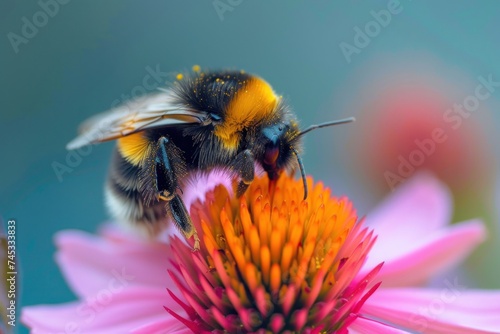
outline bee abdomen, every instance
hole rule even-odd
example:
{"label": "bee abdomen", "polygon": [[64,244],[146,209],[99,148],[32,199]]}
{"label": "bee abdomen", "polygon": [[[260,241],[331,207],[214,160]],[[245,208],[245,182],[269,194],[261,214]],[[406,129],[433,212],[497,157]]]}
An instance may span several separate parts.
{"label": "bee abdomen", "polygon": [[158,233],[167,222],[166,217],[166,209],[164,203],[159,202],[153,203],[146,203],[142,195],[139,190],[139,167],[133,165],[124,159],[116,149],[115,151],[112,160],[108,178],[105,188],[106,205],[112,216],[121,223],[134,227],[138,227],[147,232],[148,235],[154,235]]}

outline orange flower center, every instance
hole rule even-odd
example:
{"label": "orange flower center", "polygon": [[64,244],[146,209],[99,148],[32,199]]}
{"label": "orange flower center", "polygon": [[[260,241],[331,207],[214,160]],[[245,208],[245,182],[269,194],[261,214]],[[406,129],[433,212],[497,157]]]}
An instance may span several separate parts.
{"label": "orange flower center", "polygon": [[[331,197],[329,190],[320,183],[313,185],[310,179],[308,187],[312,190],[307,200],[302,200],[302,183],[284,175],[272,185],[267,177],[256,179],[249,188],[245,195],[238,199],[230,196],[225,188],[221,186],[208,194],[205,203],[196,203],[191,209],[193,221],[201,234],[201,251],[194,252],[178,238],[172,242],[172,261],[176,269],[170,272],[188,302],[185,306],[187,317],[176,316],[194,331],[256,332],[261,328],[275,333],[287,330],[300,332],[306,329],[331,332],[342,328],[352,321],[355,314],[365,299],[366,289],[373,275],[360,283],[354,281],[374,240],[371,233],[361,228],[351,204],[347,199]],[[368,291],[370,295],[377,286]]]}

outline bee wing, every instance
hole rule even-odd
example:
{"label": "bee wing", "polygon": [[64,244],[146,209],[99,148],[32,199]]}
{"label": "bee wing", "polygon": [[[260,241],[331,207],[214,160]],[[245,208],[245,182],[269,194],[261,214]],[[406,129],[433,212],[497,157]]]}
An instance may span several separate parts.
{"label": "bee wing", "polygon": [[131,101],[111,110],[90,118],[80,126],[80,135],[67,144],[66,148],[69,150],[75,149],[90,144],[119,138],[148,128],[174,126],[190,124],[207,124],[209,118],[206,113],[183,109],[175,105],[171,94],[167,89],[162,92],[145,96]]}

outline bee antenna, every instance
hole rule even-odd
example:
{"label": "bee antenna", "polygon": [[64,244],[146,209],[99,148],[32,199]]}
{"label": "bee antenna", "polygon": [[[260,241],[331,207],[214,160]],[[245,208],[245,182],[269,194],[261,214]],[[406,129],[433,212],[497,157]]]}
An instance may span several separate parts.
{"label": "bee antenna", "polygon": [[354,117],[350,117],[348,118],[342,119],[323,123],[309,126],[309,127],[302,131],[296,136],[299,137],[313,130],[320,128],[336,125],[348,123],[356,121]]}
{"label": "bee antenna", "polygon": [[307,181],[304,167],[303,163],[299,155],[298,154],[297,150],[294,149],[296,148],[291,148],[292,152],[294,153],[297,158],[298,163],[301,174],[302,182],[303,180],[304,194],[304,200],[307,199],[308,193]]}

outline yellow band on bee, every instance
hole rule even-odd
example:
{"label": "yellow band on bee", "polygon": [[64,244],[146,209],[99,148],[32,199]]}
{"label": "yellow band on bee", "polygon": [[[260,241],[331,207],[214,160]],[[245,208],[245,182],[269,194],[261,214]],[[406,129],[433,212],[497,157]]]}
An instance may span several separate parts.
{"label": "yellow band on bee", "polygon": [[251,126],[272,115],[278,102],[278,98],[269,84],[261,78],[255,77],[250,77],[236,93],[227,107],[225,115],[225,119],[223,123],[216,127],[215,131],[215,135],[221,139],[222,143],[226,149],[237,150],[240,139],[240,133],[243,129]]}
{"label": "yellow band on bee", "polygon": [[123,137],[119,138],[117,141],[117,146],[120,153],[124,158],[132,164],[136,166],[140,165],[144,159],[148,157],[149,152],[151,148],[151,144],[149,140],[144,137],[142,133],[136,133]]}

